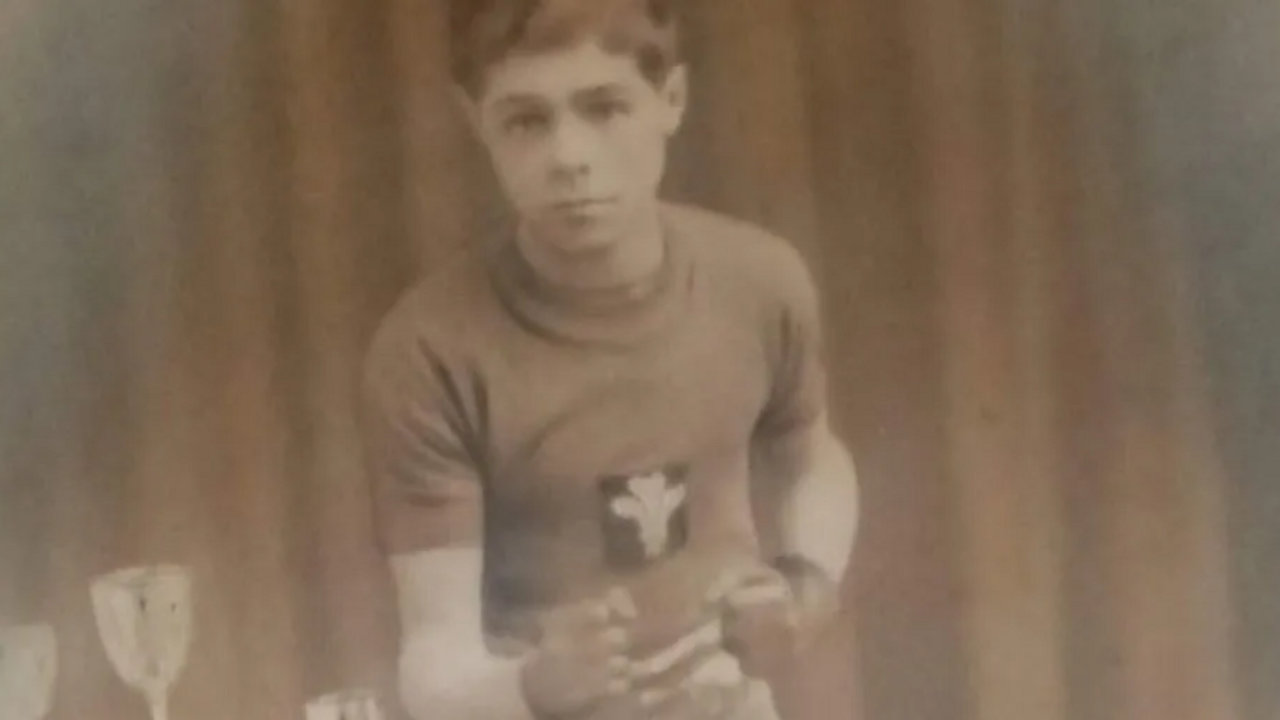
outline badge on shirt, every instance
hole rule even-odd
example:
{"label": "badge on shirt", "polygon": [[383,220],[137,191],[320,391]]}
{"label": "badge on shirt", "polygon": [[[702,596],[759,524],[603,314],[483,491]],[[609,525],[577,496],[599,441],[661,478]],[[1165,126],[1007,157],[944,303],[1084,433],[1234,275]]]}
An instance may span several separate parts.
{"label": "badge on shirt", "polygon": [[653,472],[627,476],[607,476],[600,481],[605,558],[609,565],[617,569],[639,569],[667,557],[681,549],[687,541],[688,529],[686,473],[683,468],[670,467]]}

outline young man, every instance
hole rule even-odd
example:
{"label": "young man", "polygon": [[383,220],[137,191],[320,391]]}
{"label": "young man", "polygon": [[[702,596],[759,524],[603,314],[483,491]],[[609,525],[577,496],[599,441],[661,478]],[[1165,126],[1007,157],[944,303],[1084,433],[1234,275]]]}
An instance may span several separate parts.
{"label": "young man", "polygon": [[[854,536],[857,497],[852,462],[827,428],[816,293],[799,255],[784,242],[740,222],[658,200],[667,143],[682,122],[687,78],[679,60],[669,0],[457,0],[452,10],[454,69],[462,105],[519,220],[509,231],[478,240],[465,255],[408,291],[380,326],[368,357],[363,388],[364,423],[379,531],[398,589],[403,637],[399,672],[403,704],[416,720],[765,719],[776,717],[767,682],[831,619]],[[756,519],[778,538],[777,554],[765,553]]]}

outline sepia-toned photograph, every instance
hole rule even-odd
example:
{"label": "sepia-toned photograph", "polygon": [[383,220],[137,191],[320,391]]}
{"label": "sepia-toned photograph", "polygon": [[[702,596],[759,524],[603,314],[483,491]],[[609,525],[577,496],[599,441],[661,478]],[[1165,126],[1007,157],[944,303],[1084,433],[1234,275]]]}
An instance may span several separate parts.
{"label": "sepia-toned photograph", "polygon": [[1280,716],[1280,449],[1280,6],[1250,1],[846,0],[10,0],[0,3],[0,720],[1269,720]]}

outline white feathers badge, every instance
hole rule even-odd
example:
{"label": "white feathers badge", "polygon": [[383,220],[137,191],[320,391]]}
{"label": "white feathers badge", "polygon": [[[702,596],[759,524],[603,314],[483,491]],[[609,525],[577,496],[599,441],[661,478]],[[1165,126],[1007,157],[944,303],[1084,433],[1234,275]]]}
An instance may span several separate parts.
{"label": "white feathers badge", "polygon": [[626,492],[612,497],[609,510],[617,517],[634,523],[646,560],[655,558],[666,552],[672,517],[684,504],[686,497],[686,488],[682,485],[672,484],[665,473],[657,472],[629,478],[626,483]]}

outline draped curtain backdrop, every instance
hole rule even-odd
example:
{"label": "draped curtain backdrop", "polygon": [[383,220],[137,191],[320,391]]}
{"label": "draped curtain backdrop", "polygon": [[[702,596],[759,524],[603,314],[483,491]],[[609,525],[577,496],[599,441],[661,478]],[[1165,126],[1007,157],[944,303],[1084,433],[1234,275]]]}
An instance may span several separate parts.
{"label": "draped curtain backdrop", "polygon": [[[1131,69],[1122,6],[1105,0],[704,0],[687,4],[693,94],[689,122],[675,146],[667,194],[758,222],[792,239],[808,257],[824,290],[836,424],[860,463],[864,516],[841,626],[783,693],[798,719],[1227,720],[1237,717],[1223,483],[1179,258],[1145,199],[1141,134],[1127,92]],[[451,108],[444,70],[443,12],[432,0],[6,0],[0,17],[0,623],[50,621],[59,632],[61,670],[52,720],[144,718],[145,706],[112,675],[94,626],[86,585],[95,574],[140,563],[186,563],[196,573],[195,639],[171,705],[175,720],[301,718],[305,698],[354,685],[392,691],[397,626],[386,568],[374,551],[353,414],[353,382],[372,327],[407,284],[501,209],[487,167]]]}

